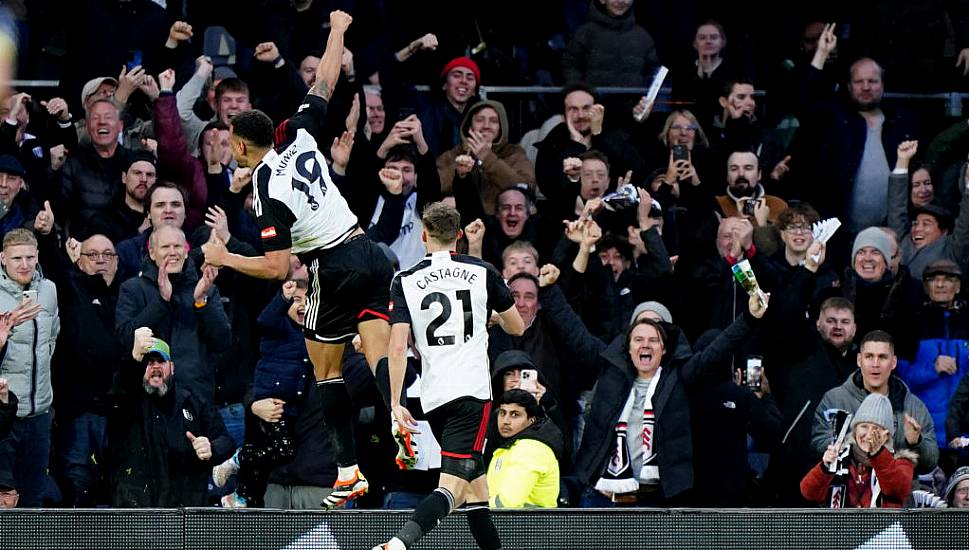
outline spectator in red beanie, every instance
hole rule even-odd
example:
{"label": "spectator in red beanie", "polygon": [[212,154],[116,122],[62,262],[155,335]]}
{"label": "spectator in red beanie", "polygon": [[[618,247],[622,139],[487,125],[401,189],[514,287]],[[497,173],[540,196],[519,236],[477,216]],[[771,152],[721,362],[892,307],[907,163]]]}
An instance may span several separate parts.
{"label": "spectator in red beanie", "polygon": [[420,104],[417,114],[422,123],[425,138],[431,152],[435,157],[461,143],[460,128],[467,108],[478,101],[477,90],[481,80],[481,72],[476,62],[467,57],[458,57],[447,63],[441,71],[443,97],[439,97]]}

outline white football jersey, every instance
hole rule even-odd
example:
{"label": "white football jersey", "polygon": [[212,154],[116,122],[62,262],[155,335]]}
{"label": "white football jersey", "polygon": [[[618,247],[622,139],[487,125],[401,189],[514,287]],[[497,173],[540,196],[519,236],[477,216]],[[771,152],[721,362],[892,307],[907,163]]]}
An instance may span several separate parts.
{"label": "white football jersey", "polygon": [[422,358],[421,401],[423,410],[427,412],[461,397],[472,397],[485,400],[491,399],[491,380],[488,353],[487,323],[492,311],[504,312],[514,305],[509,289],[493,266],[477,258],[445,252],[433,253],[409,269],[401,272],[395,277],[391,286],[390,323],[410,323],[416,346]]}
{"label": "white football jersey", "polygon": [[281,152],[270,150],[253,171],[254,192],[253,206],[261,232],[263,246],[266,251],[291,249],[295,255],[315,250],[331,248],[343,242],[357,227],[357,219],[339,190],[330,178],[327,160],[318,149],[316,140],[307,128],[311,129],[325,113],[326,103],[320,98],[309,96],[300,111],[281,126],[290,139]]}

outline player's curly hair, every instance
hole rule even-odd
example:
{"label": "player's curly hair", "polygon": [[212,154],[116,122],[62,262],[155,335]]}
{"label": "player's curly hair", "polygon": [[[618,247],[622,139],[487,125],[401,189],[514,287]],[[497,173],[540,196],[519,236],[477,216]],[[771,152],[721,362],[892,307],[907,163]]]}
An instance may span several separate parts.
{"label": "player's curly hair", "polygon": [[443,202],[436,202],[427,206],[424,210],[422,216],[422,223],[427,236],[437,242],[443,244],[454,242],[458,239],[461,228],[461,219],[460,214],[457,209]]}
{"label": "player's curly hair", "polygon": [[236,136],[249,142],[258,147],[273,147],[274,143],[274,128],[272,120],[264,113],[261,111],[253,109],[253,110],[242,112],[233,116],[230,121],[232,133]]}

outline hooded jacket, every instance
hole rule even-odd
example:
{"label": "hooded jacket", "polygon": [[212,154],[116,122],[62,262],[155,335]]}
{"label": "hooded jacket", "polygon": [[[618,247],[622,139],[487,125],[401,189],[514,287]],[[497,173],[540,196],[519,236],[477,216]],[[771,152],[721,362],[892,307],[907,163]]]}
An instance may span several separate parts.
{"label": "hooded jacket", "polygon": [[482,109],[487,107],[495,110],[499,119],[500,129],[490,151],[482,156],[470,175],[481,195],[482,203],[487,214],[494,214],[497,196],[502,191],[518,183],[527,183],[531,188],[535,186],[536,179],[534,169],[523,148],[516,144],[510,144],[508,140],[509,130],[508,117],[501,102],[486,100],[477,103],[467,109],[460,128],[461,143],[437,157],[437,165],[443,193],[450,194],[455,176],[455,159],[469,150],[467,140],[470,132],[472,117]]}
{"label": "hooded jacket", "polygon": [[0,375],[8,379],[9,389],[19,397],[17,413],[18,418],[46,413],[52,404],[53,392],[51,381],[51,359],[54,353],[56,340],[60,330],[60,324],[56,288],[53,282],[43,278],[39,270],[35,270],[30,284],[25,287],[14,281],[3,270],[0,274],[0,311],[11,311],[23,302],[23,290],[38,290],[37,301],[43,308],[35,319],[20,324],[12,329],[6,344],[0,352]]}
{"label": "hooded jacket", "polygon": [[171,300],[166,302],[162,298],[157,285],[158,269],[153,260],[146,256],[140,273],[121,285],[116,317],[116,332],[122,344],[127,345],[134,341],[134,331],[140,327],[150,327],[155,335],[169,343],[172,350],[172,358],[177,368],[180,384],[202,398],[213,401],[215,385],[215,367],[210,363],[209,353],[225,350],[232,343],[230,325],[222,305],[220,294],[214,284],[209,290],[207,304],[201,308],[194,308],[194,290],[199,278],[191,258],[186,258],[181,274],[170,274],[173,290]]}
{"label": "hooded jacket", "polygon": [[[893,438],[892,447],[896,453],[901,450],[909,449],[917,453],[919,458],[916,467],[917,473],[927,473],[935,467],[938,461],[939,451],[936,441],[936,434],[933,420],[924,403],[910,391],[907,385],[898,377],[892,375],[889,379],[889,396],[894,414]],[[816,409],[812,431],[812,444],[816,459],[821,457],[832,440],[832,435],[828,415],[835,410],[843,410],[852,413],[858,410],[868,393],[863,384],[862,372],[858,370],[846,379],[842,385],[827,392]],[[905,415],[911,415],[922,428],[920,441],[915,445],[909,445],[905,438]]]}
{"label": "hooded jacket", "polygon": [[[559,459],[560,470],[564,473],[571,473],[572,437],[572,419],[570,413],[563,408],[560,403],[561,388],[552,385],[543,371],[538,368],[529,353],[513,349],[501,352],[492,362],[491,378],[492,382],[492,396],[500,396],[504,390],[504,373],[513,369],[533,369],[538,371],[538,382],[546,388],[546,392],[542,397],[540,403],[549,421],[558,428],[561,448],[556,454]],[[493,408],[487,431],[488,441],[497,441],[501,439],[497,429],[497,410]],[[489,445],[485,450],[485,461],[489,464],[492,453],[496,451],[494,446]]]}
{"label": "hooded jacket", "polygon": [[562,434],[554,423],[545,418],[537,418],[535,422],[511,438],[500,442],[489,464],[487,476],[491,507],[500,508],[516,508],[529,507],[556,508],[559,491],[560,472],[558,458],[562,456],[563,446]]}
{"label": "hooded jacket", "polygon": [[562,57],[563,80],[570,82],[582,80],[593,86],[623,86],[643,88],[650,84],[652,69],[659,65],[654,40],[644,28],[636,23],[633,9],[629,9],[623,15],[615,17],[607,13],[601,2],[593,2],[589,9],[589,21],[577,29]]}

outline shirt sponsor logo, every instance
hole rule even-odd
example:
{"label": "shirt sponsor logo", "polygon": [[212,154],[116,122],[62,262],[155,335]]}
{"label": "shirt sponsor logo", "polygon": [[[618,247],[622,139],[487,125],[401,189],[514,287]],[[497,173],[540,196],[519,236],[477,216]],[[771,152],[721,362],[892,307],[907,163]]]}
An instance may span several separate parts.
{"label": "shirt sponsor logo", "polygon": [[277,235],[274,225],[270,227],[266,228],[261,231],[261,237],[264,239],[268,239],[276,237]]}

